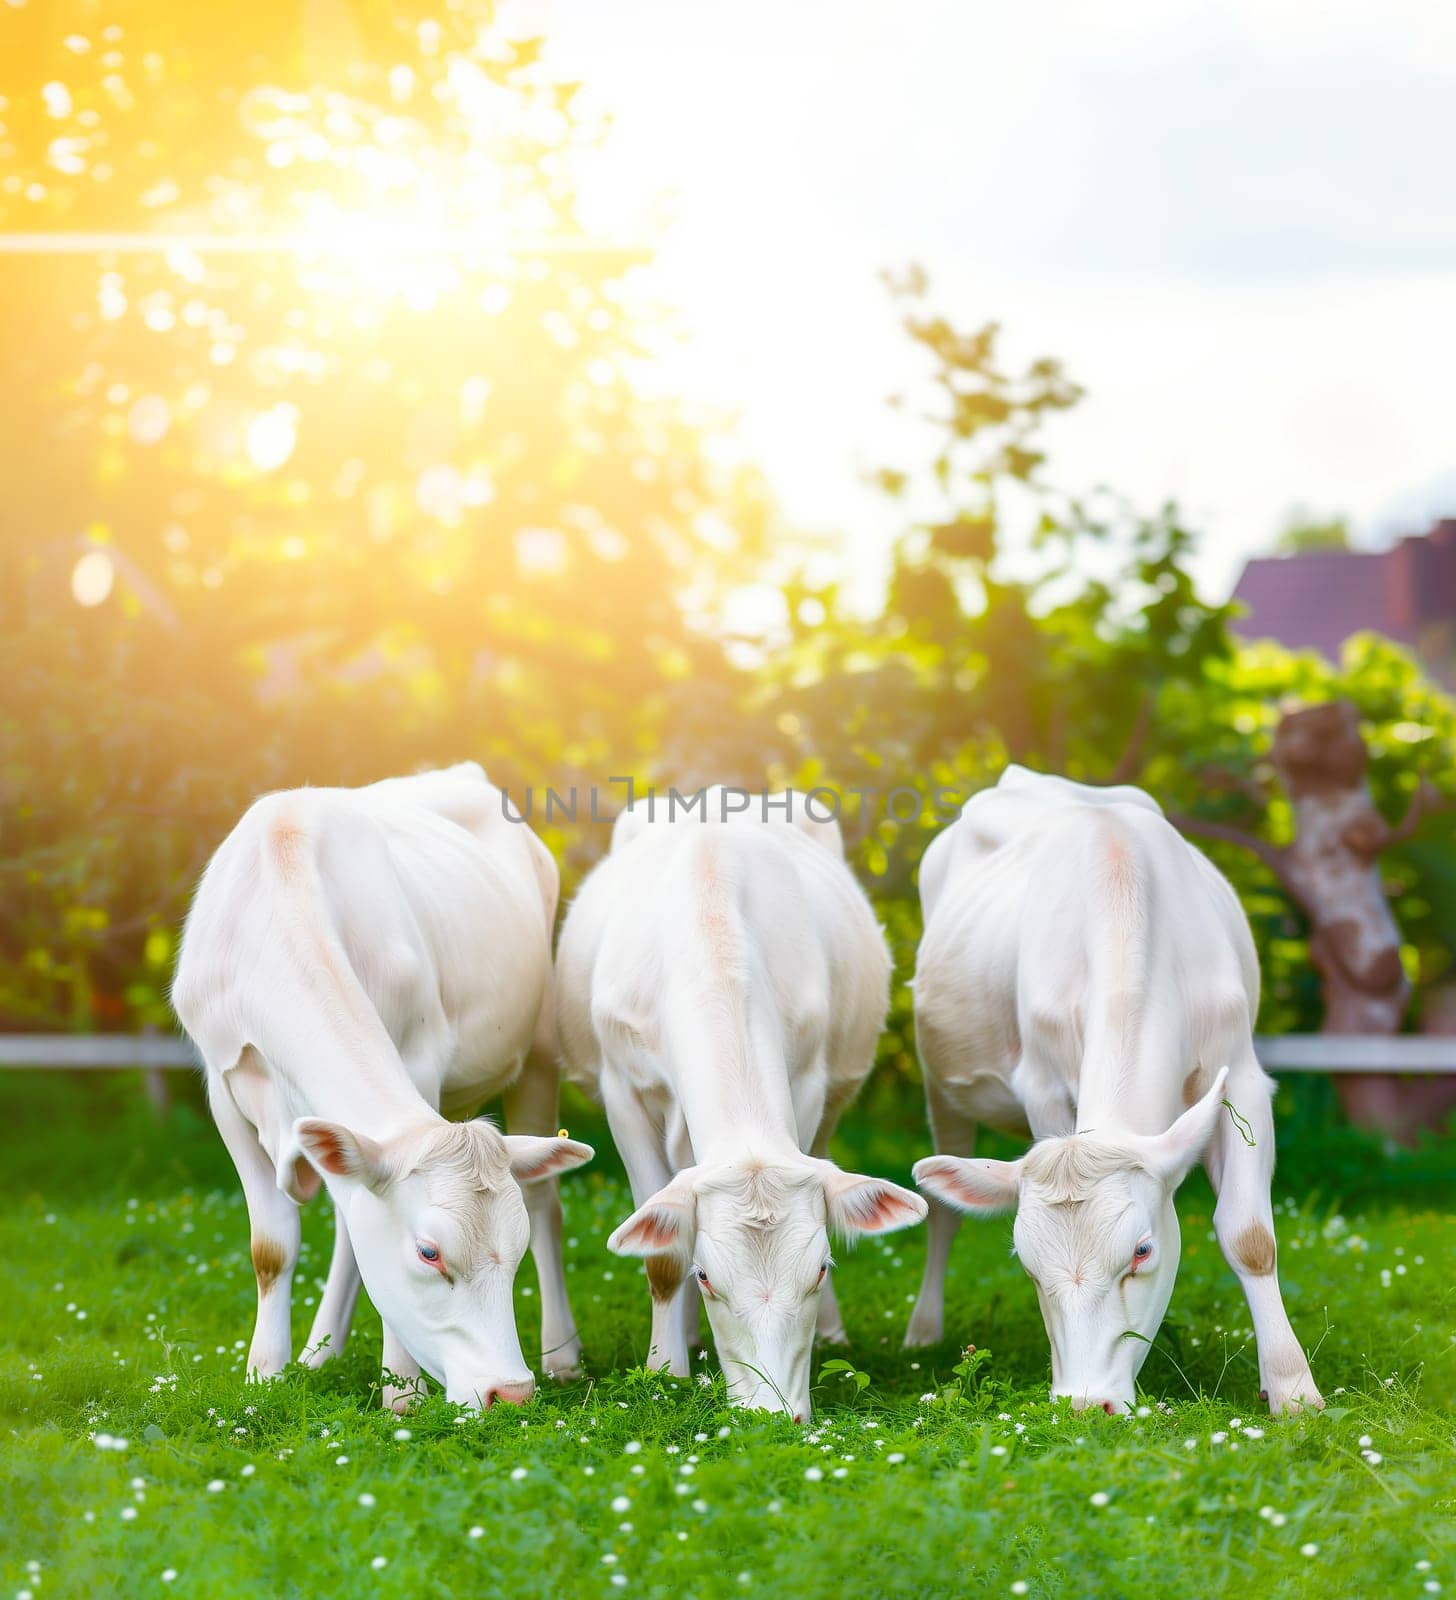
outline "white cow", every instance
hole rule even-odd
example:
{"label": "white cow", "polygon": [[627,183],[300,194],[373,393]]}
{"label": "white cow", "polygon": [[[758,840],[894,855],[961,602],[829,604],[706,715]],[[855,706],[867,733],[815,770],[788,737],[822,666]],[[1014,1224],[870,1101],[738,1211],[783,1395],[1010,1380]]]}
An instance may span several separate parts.
{"label": "white cow", "polygon": [[920,1197],[885,1181],[843,1172],[825,1154],[837,1120],[871,1068],[886,1008],[890,961],[871,908],[845,863],[837,825],[808,819],[794,794],[794,821],[764,820],[759,799],[750,813],[722,820],[721,791],[708,790],[707,817],[649,818],[641,802],[617,818],[609,856],[589,875],[564,924],[556,966],[558,1031],[568,1074],[602,1098],[639,1208],[608,1240],[615,1253],[645,1256],[652,1303],[651,1363],[682,1375],[698,1328],[697,1290],[702,1293],[733,1403],[807,1417],[813,1334],[843,1342],[843,1326],[828,1278],[830,1233],[880,1232],[918,1222],[928,1208]]}
{"label": "white cow", "polygon": [[[1052,1394],[1113,1411],[1133,1402],[1135,1379],[1169,1304],[1181,1248],[1173,1192],[1201,1156],[1218,1197],[1214,1228],[1251,1308],[1264,1396],[1274,1412],[1324,1404],[1281,1301],[1269,1187],[1275,1156],[1270,1085],[1256,1058],[1250,1033],[1259,997],[1254,943],[1235,894],[1223,876],[1166,821],[1156,803],[1135,787],[1092,788],[1010,766],[994,789],[976,796],[927,850],[920,874],[924,924],[915,985],[917,1028],[936,1155],[916,1164],[916,1183],[934,1198],[925,1276],[905,1341],[912,1348],[942,1338],[944,1274],[960,1211],[987,1215],[1016,1208],[1015,1251],[1037,1290],[1052,1349]],[[970,1160],[977,1122],[1032,1134],[1038,1142],[1018,1161]],[[1226,1097],[1247,1125],[1248,1138],[1221,1105]]]}
{"label": "white cow", "polygon": [[[384,1369],[405,1381],[385,1387],[385,1404],[402,1410],[416,1391],[421,1366],[443,1382],[449,1400],[472,1406],[528,1400],[534,1388],[517,1336],[512,1300],[514,1274],[529,1241],[541,1280],[544,1366],[559,1377],[576,1371],[580,1348],[567,1298],[560,1252],[560,1211],[554,1175],[591,1159],[590,1147],[555,1136],[557,1081],[550,1013],[550,941],[559,881],[551,855],[525,825],[508,821],[481,768],[471,764],[355,789],[300,789],[259,799],[220,847],[203,876],[187,923],[173,993],[175,1011],[203,1055],[211,1110],[245,1188],[259,1301],[248,1372],[265,1378],[290,1360],[290,1284],[300,1245],[299,1206],[327,1184],[337,1217],[333,1262],[302,1360],[315,1366],[339,1350],[348,1332],[361,1275],[384,1321]],[[509,1137],[483,1121],[446,1121],[504,1091]]]}

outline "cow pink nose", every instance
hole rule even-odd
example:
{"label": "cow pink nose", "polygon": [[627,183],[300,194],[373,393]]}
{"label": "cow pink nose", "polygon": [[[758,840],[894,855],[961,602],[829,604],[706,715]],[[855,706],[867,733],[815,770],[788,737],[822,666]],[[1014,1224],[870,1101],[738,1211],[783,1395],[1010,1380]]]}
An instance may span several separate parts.
{"label": "cow pink nose", "polygon": [[534,1379],[519,1383],[510,1382],[488,1385],[482,1395],[483,1405],[488,1408],[497,1401],[512,1405],[521,1405],[532,1399],[535,1391]]}

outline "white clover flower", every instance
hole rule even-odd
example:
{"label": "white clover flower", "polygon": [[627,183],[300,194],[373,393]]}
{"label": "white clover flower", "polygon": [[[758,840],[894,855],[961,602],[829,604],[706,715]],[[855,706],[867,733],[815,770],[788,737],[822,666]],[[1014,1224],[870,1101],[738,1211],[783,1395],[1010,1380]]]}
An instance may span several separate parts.
{"label": "white clover flower", "polygon": [[624,1454],[632,1455],[639,1453],[642,1449],[642,1445],[640,1441],[634,1439],[626,1442],[623,1447]]}
{"label": "white clover flower", "polygon": [[373,1570],[382,1570],[387,1564],[387,1557],[380,1555],[372,1558],[370,1565]]}
{"label": "white clover flower", "polygon": [[1096,1507],[1104,1507],[1108,1505],[1109,1501],[1109,1495],[1103,1491],[1096,1491],[1090,1497],[1090,1503]]}
{"label": "white clover flower", "polygon": [[1306,1557],[1314,1557],[1318,1552],[1319,1547],[1316,1543],[1308,1542],[1300,1546],[1300,1553]]}
{"label": "white clover flower", "polygon": [[811,1466],[805,1470],[804,1475],[806,1481],[815,1482],[821,1481],[823,1477],[823,1470],[817,1466]]}

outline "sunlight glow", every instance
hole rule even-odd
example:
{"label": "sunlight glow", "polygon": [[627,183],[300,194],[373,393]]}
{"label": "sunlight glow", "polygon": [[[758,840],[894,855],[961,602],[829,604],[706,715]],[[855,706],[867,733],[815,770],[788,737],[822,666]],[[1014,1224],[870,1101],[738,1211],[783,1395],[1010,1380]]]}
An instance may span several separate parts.
{"label": "sunlight glow", "polygon": [[246,453],[252,464],[260,471],[267,472],[282,466],[292,455],[296,444],[298,412],[296,407],[284,404],[276,406],[254,417],[248,425],[246,436]]}
{"label": "sunlight glow", "polygon": [[83,554],[76,563],[71,576],[71,590],[76,603],[88,608],[99,606],[108,598],[114,585],[115,569],[111,556],[104,550],[95,549]]}

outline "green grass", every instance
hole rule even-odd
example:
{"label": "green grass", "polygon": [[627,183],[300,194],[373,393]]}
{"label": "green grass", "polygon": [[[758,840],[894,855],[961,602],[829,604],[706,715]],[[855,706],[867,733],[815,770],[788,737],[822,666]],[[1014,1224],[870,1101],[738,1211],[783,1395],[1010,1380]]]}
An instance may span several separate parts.
{"label": "green grass", "polygon": [[[844,1253],[838,1281],[859,1380],[831,1373],[819,1384],[812,1426],[728,1410],[710,1359],[696,1379],[677,1383],[630,1367],[646,1348],[647,1300],[639,1266],[609,1257],[603,1239],[628,1210],[626,1185],[597,1127],[598,1163],[566,1180],[568,1271],[592,1376],[525,1407],[465,1417],[436,1396],[401,1422],[377,1408],[378,1321],[366,1306],[339,1361],[262,1386],[242,1381],[254,1294],[242,1197],[211,1125],[188,1103],[158,1126],[126,1080],[9,1074],[0,1083],[0,1248],[7,1275],[0,1369],[0,1596],[524,1596],[1052,1596],[1420,1596],[1442,1583],[1456,1595],[1456,1229],[1449,1185],[1426,1178],[1344,1208],[1334,1192],[1280,1196],[1281,1270],[1289,1308],[1331,1407],[1323,1417],[1276,1422],[1262,1412],[1245,1307],[1211,1237],[1209,1191],[1196,1179],[1182,1196],[1185,1254],[1169,1325],[1143,1371],[1145,1415],[1077,1417],[1046,1402],[1046,1343],[1032,1293],[1008,1253],[1009,1223],[965,1225],[953,1259],[949,1318],[958,1338],[913,1360],[898,1350],[924,1249],[920,1229]],[[303,1335],[328,1257],[327,1210],[305,1213],[305,1254],[296,1283],[295,1338]],[[848,1134],[847,1155],[903,1176],[924,1141],[907,1131]],[[517,1282],[523,1344],[535,1343],[534,1275],[528,1260]],[[1320,1172],[1307,1148],[1293,1169]]]}

